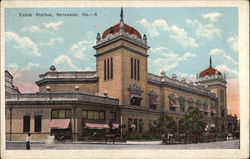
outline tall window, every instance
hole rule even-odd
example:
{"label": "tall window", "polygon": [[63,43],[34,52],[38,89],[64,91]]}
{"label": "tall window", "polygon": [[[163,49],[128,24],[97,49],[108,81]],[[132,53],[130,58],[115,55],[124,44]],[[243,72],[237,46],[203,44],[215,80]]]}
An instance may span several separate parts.
{"label": "tall window", "polygon": [[224,96],[225,98],[224,94],[224,90],[220,90],[220,101],[223,102],[224,102]]}
{"label": "tall window", "polygon": [[131,126],[133,123],[132,118],[128,118],[128,132],[131,132],[132,131],[132,127]]}
{"label": "tall window", "polygon": [[116,121],[116,112],[110,112],[110,120],[112,121]]}
{"label": "tall window", "polygon": [[138,80],[140,80],[140,63],[139,59],[133,58],[131,58],[131,79]]}
{"label": "tall window", "polygon": [[109,59],[105,59],[104,62],[104,80],[109,80],[113,79],[113,58],[107,58]]}
{"label": "tall window", "polygon": [[108,79],[107,78],[106,76],[107,74],[106,70],[108,69],[106,69],[107,61],[105,58],[104,63],[104,80]]}
{"label": "tall window", "polygon": [[30,116],[23,116],[23,132],[30,132]]}
{"label": "tall window", "polygon": [[139,130],[138,125],[138,119],[134,119],[134,123],[136,127],[135,126],[136,132]]}
{"label": "tall window", "polygon": [[139,132],[142,133],[143,131],[143,125],[144,127],[143,119],[139,119]]}
{"label": "tall window", "polygon": [[42,120],[42,116],[35,116],[35,132],[41,132]]}

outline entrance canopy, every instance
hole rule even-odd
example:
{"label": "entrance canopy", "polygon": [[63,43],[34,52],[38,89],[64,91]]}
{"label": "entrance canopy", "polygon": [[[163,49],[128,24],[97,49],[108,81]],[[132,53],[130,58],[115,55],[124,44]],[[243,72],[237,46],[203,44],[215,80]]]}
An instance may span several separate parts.
{"label": "entrance canopy", "polygon": [[69,127],[70,119],[52,119],[50,123],[49,127],[53,129],[67,129]]}
{"label": "entrance canopy", "polygon": [[96,129],[109,129],[109,128],[108,124],[101,124],[89,123],[85,123],[85,127],[83,128]]}

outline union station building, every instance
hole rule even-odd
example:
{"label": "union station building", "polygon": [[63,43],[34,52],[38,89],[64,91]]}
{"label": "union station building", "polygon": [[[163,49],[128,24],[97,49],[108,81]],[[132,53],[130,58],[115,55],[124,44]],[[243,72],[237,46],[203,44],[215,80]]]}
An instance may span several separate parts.
{"label": "union station building", "polygon": [[[100,131],[104,129],[113,129],[127,133],[134,131],[139,133],[150,132],[154,131],[161,115],[166,114],[173,117],[176,122],[178,127],[178,121],[183,118],[188,109],[199,108],[203,113],[208,127],[214,127],[222,131],[229,132],[237,129],[237,117],[233,116],[227,114],[227,83],[225,74],[212,67],[211,56],[209,67],[197,74],[196,82],[188,81],[183,78],[179,80],[176,75],[168,77],[164,71],[159,75],[148,73],[148,58],[150,58],[147,52],[150,48],[147,44],[147,37],[132,27],[123,22],[123,12],[121,9],[120,22],[108,28],[101,34],[97,33],[96,45],[92,47],[96,50],[96,71],[73,71],[63,72],[57,71],[55,66],[50,66],[49,71],[39,75],[40,79],[36,83],[39,88],[39,92],[35,93],[20,93],[17,88],[13,85],[13,77],[6,69],[5,73],[6,89],[5,111],[6,121],[6,140],[24,140],[27,133],[30,132],[32,136],[32,140],[43,140],[52,134],[64,134],[66,138],[74,140],[81,140],[95,131]],[[122,129],[120,125],[125,125]]]}

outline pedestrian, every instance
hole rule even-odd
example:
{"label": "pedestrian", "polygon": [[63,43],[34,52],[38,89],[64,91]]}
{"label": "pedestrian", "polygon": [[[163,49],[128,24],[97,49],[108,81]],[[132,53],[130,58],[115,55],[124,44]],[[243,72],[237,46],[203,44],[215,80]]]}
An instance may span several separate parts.
{"label": "pedestrian", "polygon": [[26,150],[30,150],[30,147],[31,135],[29,132],[26,137]]}

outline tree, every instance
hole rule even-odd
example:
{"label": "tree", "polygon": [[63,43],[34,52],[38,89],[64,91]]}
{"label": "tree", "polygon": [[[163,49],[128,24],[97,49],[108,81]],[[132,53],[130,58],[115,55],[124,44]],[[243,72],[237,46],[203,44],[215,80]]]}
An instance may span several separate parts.
{"label": "tree", "polygon": [[201,131],[205,129],[206,125],[206,123],[203,117],[203,113],[198,109],[196,108],[190,110],[186,113],[185,118],[181,119],[180,122],[179,126],[180,130],[189,131]]}
{"label": "tree", "polygon": [[174,119],[172,119],[174,118],[167,115],[162,115],[159,120],[159,123],[157,127],[159,132],[162,132],[167,129],[171,129],[175,131],[176,131],[176,123]]}

